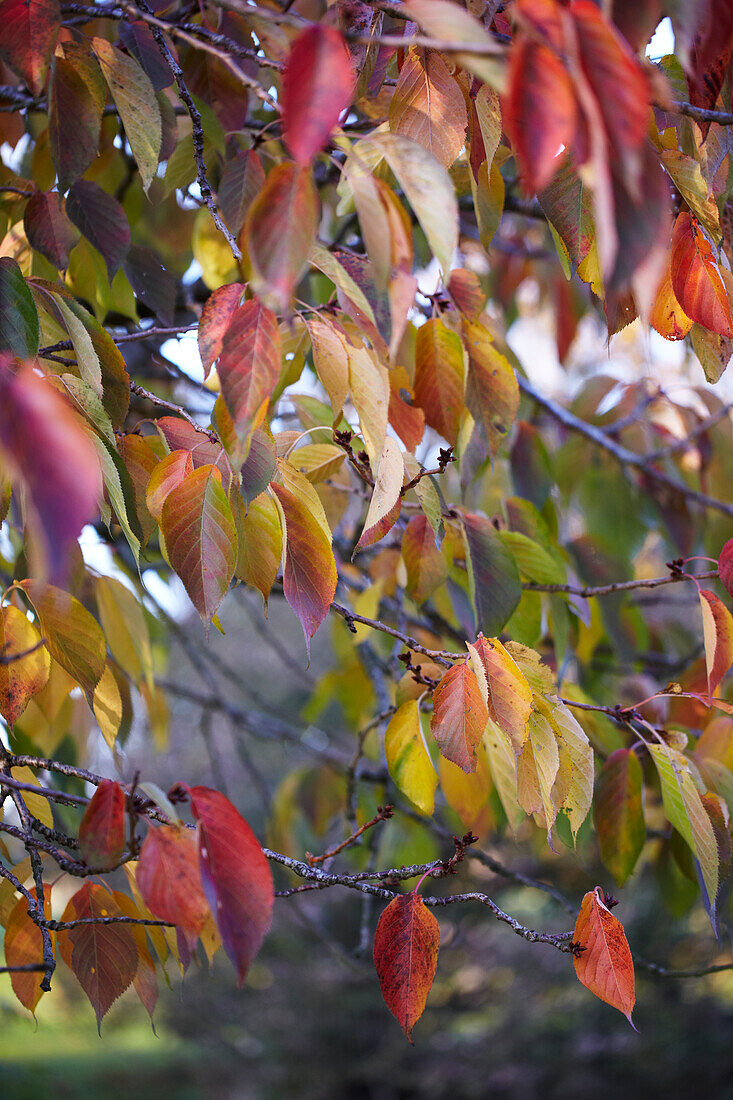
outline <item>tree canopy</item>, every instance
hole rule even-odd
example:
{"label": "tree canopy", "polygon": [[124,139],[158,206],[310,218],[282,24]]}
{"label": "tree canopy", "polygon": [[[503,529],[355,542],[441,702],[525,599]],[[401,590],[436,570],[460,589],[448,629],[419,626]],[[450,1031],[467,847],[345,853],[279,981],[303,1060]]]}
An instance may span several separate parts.
{"label": "tree canopy", "polygon": [[[711,925],[702,972],[730,967],[729,904],[733,794],[733,501],[733,422],[726,368],[733,352],[733,9],[727,1],[592,0],[288,0],[143,0],[88,4],[58,0],[3,0],[0,23],[0,917],[7,977],[20,1003],[33,1013],[61,960],[80,983],[100,1021],[130,985],[153,1017],[160,977],[225,953],[240,986],[288,897],[308,891],[352,891],[386,1005],[411,1041],[437,972],[442,927],[471,906],[528,941],[562,951],[587,989],[632,1020],[636,969],[676,973],[667,960],[635,957],[610,890],[650,882],[676,918],[700,904]],[[211,743],[213,787],[186,773],[166,792],[152,781],[154,751],[165,746],[171,709],[182,699],[196,706],[204,742],[214,713],[231,722],[250,782],[241,798],[229,791]],[[227,641],[227,611],[252,590],[261,598],[254,626],[270,648],[272,676],[308,684],[298,717],[263,704],[249,655]],[[493,900],[504,885],[553,897],[557,928],[530,928]],[[623,378],[588,350],[599,334],[630,353]],[[670,18],[675,52],[650,61],[645,50],[662,17]],[[131,768],[126,747],[133,733],[147,740],[149,772]],[[291,626],[268,627],[267,609],[285,601]],[[525,321],[553,339],[519,340]],[[572,897],[551,880],[571,866]],[[89,770],[106,745],[107,775]]]}

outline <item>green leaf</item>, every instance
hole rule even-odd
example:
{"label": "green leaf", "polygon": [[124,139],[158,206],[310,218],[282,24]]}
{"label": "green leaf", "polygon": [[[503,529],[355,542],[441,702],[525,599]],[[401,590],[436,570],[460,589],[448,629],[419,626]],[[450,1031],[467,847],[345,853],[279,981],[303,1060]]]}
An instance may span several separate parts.
{"label": "green leaf", "polygon": [[421,728],[418,704],[416,700],[410,700],[400,706],[390,721],[385,734],[385,755],[390,775],[398,788],[422,813],[428,815],[433,813],[435,792],[438,781],[438,776],[426,748]]}
{"label": "green leaf", "polygon": [[645,842],[645,826],[642,805],[642,789],[643,773],[636,753],[623,747],[612,753],[604,763],[597,780],[595,796],[594,815],[602,862],[611,872],[619,885],[623,885],[634,870]]}
{"label": "green leaf", "polygon": [[145,72],[133,58],[116,49],[106,39],[93,38],[92,45],[120,115],[126,135],[139,169],[144,190],[148,191],[155,176],[161,149],[162,135],[162,123],[160,111],[153,86]]}
{"label": "green leaf", "polygon": [[510,551],[505,547],[492,523],[485,516],[466,512],[461,517],[465,545],[471,597],[476,620],[476,629],[489,636],[497,636],[518,605],[522,594],[521,583],[516,561]]}
{"label": "green leaf", "polygon": [[0,260],[0,351],[8,351],[20,358],[33,358],[39,350],[40,330],[38,314],[31,292],[16,261],[4,255]]}

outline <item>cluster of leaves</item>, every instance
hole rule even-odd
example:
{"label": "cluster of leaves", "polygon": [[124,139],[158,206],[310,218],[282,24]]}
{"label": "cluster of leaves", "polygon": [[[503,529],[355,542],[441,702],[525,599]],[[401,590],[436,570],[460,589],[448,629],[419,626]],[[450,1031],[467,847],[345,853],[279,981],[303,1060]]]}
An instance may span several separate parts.
{"label": "cluster of leaves", "polygon": [[[0,909],[7,966],[20,1001],[33,1011],[55,968],[55,942],[101,1017],[131,982],[150,1012],[157,996],[156,959],[188,966],[200,939],[209,958],[222,943],[242,982],[269,926],[274,896],[270,861],[319,889],[339,884],[389,901],[376,929],[375,960],[385,999],[409,1038],[435,975],[439,935],[430,905],[477,901],[523,936],[573,954],[580,981],[630,1017],[634,1001],[632,956],[601,887],[586,891],[573,933],[539,933],[523,927],[483,894],[400,895],[396,880],[452,873],[451,860],[373,872],[360,865],[360,837],[387,815],[364,812],[361,765],[428,829],[444,811],[483,835],[545,836],[552,850],[598,845],[603,866],[623,885],[651,845],[671,902],[699,892],[719,935],[731,859],[733,708],[723,692],[733,657],[733,617],[725,601],[684,569],[705,556],[733,594],[730,410],[703,384],[683,403],[641,377],[621,388],[611,376],[591,376],[568,407],[535,389],[506,339],[526,285],[555,313],[558,360],[569,363],[581,320],[603,317],[609,338],[638,317],[668,340],[687,340],[709,384],[719,381],[732,354],[731,6],[708,0],[692,16],[670,4],[678,51],[652,66],[640,56],[666,6],[653,0],[603,10],[588,0],[346,2],[326,8],[224,2],[80,6],[52,0],[6,0],[0,32],[0,136],[8,155],[0,170],[0,517],[3,522],[0,707],[9,735],[1,760]],[[142,580],[149,566],[179,577],[208,634],[226,594],[242,585],[287,600],[309,645],[331,610],[349,628],[333,635],[338,664],[316,688],[306,710],[310,721],[337,699],[359,748],[328,759],[345,777],[334,809],[326,770],[284,775],[270,829],[283,836],[301,800],[316,834],[347,818],[347,840],[308,862],[263,847],[226,797],[205,787],[159,789],[103,780],[78,766],[89,730],[98,730],[124,768],[123,746],[136,709],[164,742],[170,688],[160,684],[167,623]],[[698,586],[701,619],[645,616],[619,594],[674,583]],[[72,878],[126,869],[129,894],[86,881],[56,922],[48,915],[53,863]],[[84,562],[77,539],[87,523],[115,550],[116,576],[102,575]],[[199,383],[166,357],[165,339],[195,329],[203,374]],[[670,560],[665,577],[643,579],[641,554]],[[98,785],[79,826],[61,808],[87,803],[78,782]],[[175,805],[189,799],[197,838],[181,823]],[[45,774],[69,777],[70,790],[45,787]],[[345,871],[322,870],[344,850]],[[608,668],[608,652],[632,671]],[[321,793],[313,810],[306,783]]]}

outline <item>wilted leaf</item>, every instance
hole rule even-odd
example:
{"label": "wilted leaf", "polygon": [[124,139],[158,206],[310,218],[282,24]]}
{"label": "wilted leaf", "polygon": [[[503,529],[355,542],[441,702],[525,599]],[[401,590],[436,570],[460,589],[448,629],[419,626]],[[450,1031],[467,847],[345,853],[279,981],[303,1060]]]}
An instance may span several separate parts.
{"label": "wilted leaf", "polygon": [[311,24],[298,35],[293,42],[283,76],[282,98],[284,139],[291,154],[298,164],[309,165],[325,144],[336,125],[342,112],[350,105],[355,81],[345,41],[337,29],[321,24]]}
{"label": "wilted leaf", "polygon": [[103,869],[112,867],[121,860],[125,844],[125,792],[117,782],[105,778],[98,786],[83,815],[79,830],[79,853],[89,867]]}
{"label": "wilted leaf", "polygon": [[442,755],[466,772],[475,772],[477,765],[477,750],[483,736],[489,714],[475,673],[466,659],[455,664],[444,675],[434,692],[431,728]]}
{"label": "wilted leaf", "polygon": [[584,896],[573,933],[573,941],[585,949],[574,957],[575,970],[579,980],[598,998],[621,1011],[633,1025],[631,1015],[635,1002],[633,961],[623,927],[606,906],[601,888],[597,887]]}
{"label": "wilted leaf", "polygon": [[604,864],[611,872],[619,885],[623,885],[632,873],[640,855],[645,841],[645,826],[642,805],[642,770],[637,755],[629,749],[617,749],[605,761],[597,780],[595,796],[594,815],[601,856]]}
{"label": "wilted leaf", "polygon": [[189,789],[192,811],[198,826],[198,845],[202,884],[227,954],[237,969],[239,987],[243,984],[248,970],[270,927],[274,897],[273,883],[269,865],[261,846],[248,824],[223,794],[200,786]]}
{"label": "wilted leaf", "polygon": [[373,953],[384,1001],[402,1028],[408,1040],[412,1043],[412,1030],[422,1014],[436,973],[440,934],[438,923],[432,913],[426,908],[420,895],[413,891],[394,898],[382,912],[376,928]]}
{"label": "wilted leaf", "polygon": [[231,509],[217,467],[208,464],[195,470],[165,496],[160,522],[170,562],[180,577],[203,622],[208,624],[216,612],[233,578],[236,559],[236,529]]}
{"label": "wilted leaf", "polygon": [[[121,923],[83,923],[67,931],[58,931],[59,954],[75,975],[95,1011],[99,1031],[102,1019],[114,1002],[131,984],[137,971],[138,955],[135,940],[129,925]],[[62,922],[88,918],[120,917],[124,915],[107,888],[103,885],[87,882],[71,897],[61,917]]]}

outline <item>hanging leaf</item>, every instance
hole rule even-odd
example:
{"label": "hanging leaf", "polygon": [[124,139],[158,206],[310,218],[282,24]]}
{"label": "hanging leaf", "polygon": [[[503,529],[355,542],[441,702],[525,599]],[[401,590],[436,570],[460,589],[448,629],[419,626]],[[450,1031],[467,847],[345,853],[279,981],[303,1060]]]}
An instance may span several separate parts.
{"label": "hanging leaf", "polygon": [[733,598],[733,538],[727,541],[720,553],[718,562],[718,566],[720,579],[729,595]]}
{"label": "hanging leaf", "polygon": [[406,591],[417,604],[421,604],[446,581],[448,574],[447,566],[441,553],[435,545],[435,534],[426,516],[421,514],[410,519],[403,535],[402,544],[402,555],[407,574]]}
{"label": "hanging leaf", "polygon": [[23,712],[30,698],[42,690],[48,681],[50,670],[50,656],[37,630],[22,611],[13,605],[8,605],[0,609],[0,667],[0,713],[11,728]]}
{"label": "hanging leaf", "polygon": [[468,773],[475,772],[477,765],[477,750],[483,736],[489,715],[486,704],[474,672],[466,659],[455,664],[444,675],[434,692],[431,728],[442,755]]}
{"label": "hanging leaf", "polygon": [[246,251],[252,270],[252,287],[264,305],[279,313],[290,311],[294,291],[306,266],[309,254],[315,241],[319,215],[319,199],[309,168],[282,162],[270,171],[262,189],[249,208],[244,229]]}
{"label": "hanging leaf", "polygon": [[507,359],[495,348],[489,331],[481,324],[466,323],[464,328],[468,359],[468,369],[466,389],[466,404],[474,419],[485,434],[490,455],[494,458],[515,420],[519,406],[519,389],[515,374]]}
{"label": "hanging leaf", "polygon": [[666,274],[657,291],[649,318],[649,322],[654,329],[667,340],[677,341],[684,338],[693,326],[693,321],[685,314],[676,297],[672,285],[671,268],[668,267]]}
{"label": "hanging leaf", "polygon": [[602,862],[611,872],[619,885],[623,885],[634,870],[645,842],[645,826],[642,805],[642,770],[637,755],[629,749],[617,749],[605,761],[597,780],[594,811],[595,822]]}
{"label": "hanging leaf", "polygon": [[599,886],[584,895],[572,938],[584,950],[574,957],[574,964],[577,977],[595,996],[623,1013],[632,1025],[631,1015],[635,1004],[635,981],[633,961],[624,930],[620,923],[612,914],[605,903],[603,892]]}
{"label": "hanging leaf", "polygon": [[[429,36],[457,45],[466,44],[467,52],[456,51],[453,55],[458,65],[499,91],[503,91],[505,82],[505,60],[495,41],[480,21],[466,9],[458,6],[449,0],[408,0],[404,7]],[[483,53],[476,52],[475,46],[483,47]]]}
{"label": "hanging leaf", "polygon": [[647,746],[657,769],[661,786],[665,815],[685,841],[692,853],[701,888],[703,901],[716,936],[718,917],[715,907],[719,883],[719,861],[717,844],[710,819],[704,808],[687,759],[681,752],[664,744],[652,745]]}
{"label": "hanging leaf", "polygon": [[153,518],[160,522],[166,497],[171,491],[182,483],[194,470],[192,452],[185,450],[173,450],[157,463],[150,476],[146,491],[146,502],[148,510]]}
{"label": "hanging leaf", "polygon": [[50,654],[88,693],[92,694],[104,670],[106,661],[106,642],[98,623],[80,602],[66,592],[51,585],[43,585],[34,580],[24,580],[20,585],[27,595],[39,619],[40,628]]}
{"label": "hanging leaf", "polygon": [[9,257],[3,255],[0,259],[0,351],[9,352],[20,358],[33,358],[39,350],[40,327],[38,313],[33,297],[16,261]]}
{"label": "hanging leaf", "polygon": [[164,500],[160,523],[171,564],[180,577],[189,596],[205,624],[210,623],[227,591],[233,576],[236,560],[236,529],[231,509],[217,468],[211,464],[196,469],[168,493]]}
{"label": "hanging leaf", "polygon": [[551,796],[559,768],[559,754],[557,741],[551,725],[545,716],[534,710],[530,715],[527,723],[528,735],[517,763],[518,802],[525,811],[536,815],[538,822],[547,829],[547,842],[551,844],[551,831],[558,811]]}
{"label": "hanging leaf", "polygon": [[238,538],[238,551],[235,575],[246,583],[260,591],[266,609],[271,590],[279,571],[282,555],[282,534],[278,508],[270,496],[263,492],[252,501],[247,508],[235,506],[234,513]]}
{"label": "hanging leaf", "polygon": [[355,81],[345,41],[336,28],[317,23],[306,27],[293,41],[283,76],[282,104],[284,140],[296,163],[308,166],[324,146],[343,112],[351,102]]}
{"label": "hanging leaf", "polygon": [[43,91],[47,70],[61,26],[61,14],[59,0],[5,0],[0,25],[0,57],[21,76],[34,96],[40,96]]}
{"label": "hanging leaf", "polygon": [[83,815],[79,831],[79,850],[81,857],[89,867],[104,869],[110,868],[119,862],[124,851],[125,843],[125,812],[126,796],[121,786],[114,781],[105,779],[98,786]]}
{"label": "hanging leaf", "polygon": [[218,192],[219,206],[225,221],[232,233],[239,234],[245,220],[247,211],[265,183],[265,175],[260,158],[254,150],[247,150],[237,154],[225,164]]}
{"label": "hanging leaf", "polygon": [[490,636],[498,634],[514,612],[521,597],[521,582],[516,562],[512,554],[503,544],[495,528],[489,520],[477,514],[465,512],[461,518],[465,545],[471,597],[474,609],[477,629]]}
{"label": "hanging leaf", "polygon": [[122,264],[130,246],[130,229],[126,214],[117,200],[92,181],[78,179],[69,190],[66,201],[66,214],[87,240],[104,258],[110,282]]}
{"label": "hanging leaf", "polygon": [[421,730],[419,708],[416,700],[410,700],[399,707],[391,719],[385,733],[385,756],[390,775],[398,789],[423,813],[428,815],[433,813],[435,791],[438,781],[438,777],[426,748]]}
{"label": "hanging leaf", "polygon": [[491,776],[510,826],[515,832],[526,816],[518,800],[517,758],[508,735],[493,721],[489,718],[484,737],[484,746]]}
{"label": "hanging leaf", "polygon": [[[276,318],[270,310],[255,299],[240,304],[233,312],[228,326],[223,334],[217,368],[223,397],[240,441],[247,440],[252,429],[257,427],[262,418],[279,379],[281,364],[281,340]],[[241,459],[247,458],[245,449]]]}
{"label": "hanging leaf", "polygon": [[63,54],[57,54],[54,60],[49,89],[49,139],[51,154],[58,178],[59,192],[66,192],[71,185],[81,178],[93,162],[99,150],[102,117],[106,94],[104,80],[96,60],[89,49],[67,40],[62,46]]}
{"label": "hanging leaf", "polygon": [[57,192],[49,192],[35,191],[26,204],[23,224],[30,245],[59,269],[64,269],[68,264],[68,254],[79,238],[79,233],[66,216],[62,196]]}
{"label": "hanging leaf", "polygon": [[[61,956],[76,977],[95,1011],[98,1029],[101,1034],[101,1021],[117,998],[130,986],[136,974],[138,963],[137,947],[130,927],[124,923],[82,923],[67,931],[58,931],[58,943]],[[118,917],[124,916],[108,889],[100,884],[86,882],[70,899],[61,917],[62,922],[91,918]]]}
{"label": "hanging leaf", "polygon": [[715,593],[708,590],[701,590],[699,596],[703,621],[708,693],[711,700],[719,684],[733,663],[733,617],[726,606]]}
{"label": "hanging leaf", "polygon": [[578,831],[588,815],[593,797],[594,769],[594,756],[588,737],[571,712],[563,703],[558,703],[545,711],[555,733],[558,745],[559,763],[557,774],[551,795],[553,804],[559,812],[564,812],[568,819],[574,845],[577,840]]}
{"label": "hanging leaf", "polygon": [[389,105],[389,122],[391,132],[400,134],[423,146],[446,169],[452,165],[464,146],[468,122],[465,101],[459,86],[439,53],[411,47],[403,61],[398,81]]}
{"label": "hanging leaf", "polygon": [[152,651],[149,630],[142,605],[131,590],[113,577],[99,576],[94,579],[94,593],[100,620],[112,655],[121,668],[137,683],[144,676],[152,687],[153,671]]}
{"label": "hanging leaf", "polygon": [[672,240],[671,265],[671,276],[674,293],[682,309],[687,316],[712,331],[729,337],[733,336],[733,324],[728,290],[713,247],[704,234],[699,225],[688,212],[680,212],[675,223]]}
{"label": "hanging leaf", "polygon": [[390,437],[386,437],[380,459],[376,471],[374,488],[363,530],[357,545],[357,550],[376,543],[387,534],[399,517],[401,505],[401,493],[404,477],[404,464],[399,445]]}
{"label": "hanging leaf", "polygon": [[389,380],[387,370],[374,353],[365,347],[355,348],[349,345],[348,349],[349,361],[349,385],[353,405],[358,415],[360,428],[370,460],[374,465],[378,462],[384,448],[388,423],[389,403]]}
{"label": "hanging leaf", "polygon": [[119,112],[129,144],[138,166],[144,190],[148,191],[155,176],[161,149],[162,135],[162,123],[159,105],[149,78],[134,58],[116,49],[106,39],[92,38],[92,46]]}
{"label": "hanging leaf", "polygon": [[532,707],[532,690],[526,677],[515,661],[497,638],[485,638],[480,633],[474,645],[467,643],[471,664],[488,710],[489,717],[507,734],[516,753],[520,753],[527,737],[527,723]]}
{"label": "hanging leaf", "polygon": [[310,655],[310,641],[325,617],[334,598],[337,580],[337,572],[330,540],[323,527],[306,503],[286,487],[273,483],[271,487],[280,506],[284,545],[283,564],[283,589],[286,600],[297,616],[303,628],[307,650]]}
{"label": "hanging leaf", "polygon": [[373,954],[384,1001],[400,1025],[408,1040],[412,1043],[412,1030],[422,1014],[436,973],[440,934],[437,920],[426,907],[420,895],[414,891],[394,898],[382,912],[375,933]]}
{"label": "hanging leaf", "polygon": [[211,369],[221,353],[224,337],[234,314],[241,301],[245,288],[244,284],[235,282],[218,288],[208,297],[202,310],[197,332],[198,346],[204,370],[204,378],[208,377]]}
{"label": "hanging leaf", "polygon": [[151,826],[142,845],[136,869],[136,881],[145,904],[154,916],[173,924],[184,934],[191,952],[211,913],[202,885],[197,847],[193,835],[182,827]]}
{"label": "hanging leaf", "polygon": [[306,321],[312,345],[313,363],[318,377],[328,395],[335,422],[339,418],[348,394],[349,384],[349,366],[348,345],[345,337],[338,328],[326,319],[312,314]]}
{"label": "hanging leaf", "polygon": [[459,336],[445,325],[441,318],[432,318],[420,327],[417,333],[415,353],[415,403],[424,411],[427,424],[433,428],[452,446],[456,445],[462,412],[464,407],[464,371],[463,350]]}
{"label": "hanging leaf", "polygon": [[269,864],[259,843],[247,822],[225,796],[216,791],[200,786],[189,789],[192,812],[198,826],[198,847],[203,888],[216,922],[226,953],[237,969],[239,987],[243,984],[252,961],[259,950],[271,923],[274,892]]}
{"label": "hanging leaf", "polygon": [[[42,964],[44,955],[42,933],[28,913],[28,900],[22,896],[13,906],[5,924],[3,946],[6,965],[10,968]],[[24,972],[11,972],[10,979],[13,991],[21,1004],[33,1014],[44,992],[40,987],[44,977],[43,970]],[[47,920],[51,918],[50,898],[51,886],[44,884],[44,914]],[[38,897],[34,886],[29,891],[33,899]],[[52,946],[55,938],[51,931]]]}

